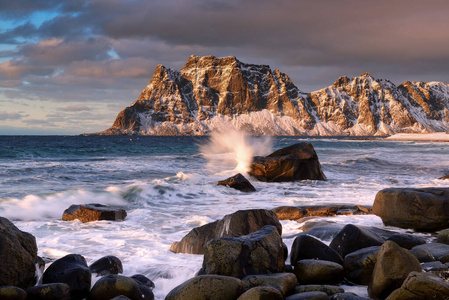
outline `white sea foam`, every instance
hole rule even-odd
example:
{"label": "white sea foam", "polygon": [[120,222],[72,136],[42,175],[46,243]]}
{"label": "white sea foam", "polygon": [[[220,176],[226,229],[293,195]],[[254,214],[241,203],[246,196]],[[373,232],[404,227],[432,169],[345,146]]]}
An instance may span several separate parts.
{"label": "white sea foam", "polygon": [[243,173],[247,173],[252,162],[253,157],[259,155],[268,155],[272,150],[272,142],[270,137],[266,137],[255,139],[253,137],[247,136],[244,132],[230,128],[225,131],[214,131],[211,135],[208,143],[200,147],[201,154],[208,160],[207,167],[215,173],[223,170],[223,165],[235,166],[232,171]]}

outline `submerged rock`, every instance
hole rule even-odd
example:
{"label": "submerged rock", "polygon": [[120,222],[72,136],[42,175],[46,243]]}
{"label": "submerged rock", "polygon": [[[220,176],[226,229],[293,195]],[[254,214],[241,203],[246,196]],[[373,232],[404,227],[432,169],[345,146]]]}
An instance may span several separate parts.
{"label": "submerged rock", "polygon": [[29,233],[20,230],[11,222],[7,218],[0,217],[0,286],[16,286],[22,288],[26,288],[32,286],[36,283],[36,264],[38,261],[36,240],[34,236]]}
{"label": "submerged rock", "polygon": [[63,221],[71,221],[77,219],[84,223],[84,222],[88,222],[104,220],[109,220],[113,221],[124,220],[127,215],[126,211],[122,209],[99,204],[88,204],[84,205],[72,205],[64,211],[62,218]]}
{"label": "submerged rock", "polygon": [[245,192],[255,192],[256,190],[254,187],[242,174],[239,173],[235,175],[222,181],[219,181],[217,185],[221,185],[226,186]]}
{"label": "submerged rock", "polygon": [[322,171],[317,155],[312,145],[308,143],[298,143],[291,146],[278,150],[271,154],[265,157],[258,156],[254,158],[249,174],[261,181],[270,182],[281,182],[305,180],[326,180],[326,177]]}
{"label": "submerged rock", "polygon": [[229,276],[240,278],[251,275],[283,272],[285,267],[284,254],[281,237],[275,226],[267,225],[258,231],[245,236],[229,237],[225,237],[211,240],[206,244],[202,269],[205,274],[213,274]]}
{"label": "submerged rock", "polygon": [[390,188],[379,191],[376,196],[373,206],[373,212],[382,219],[383,223],[388,226],[394,226],[402,228],[409,228],[421,231],[435,231],[445,229],[449,227],[449,188],[424,188],[420,189],[408,188]]}
{"label": "submerged rock", "polygon": [[178,242],[174,242],[170,247],[170,251],[177,253],[204,254],[204,246],[208,241],[216,238],[246,235],[256,231],[267,225],[274,225],[280,234],[282,234],[282,226],[274,212],[262,209],[254,209],[252,210],[241,210],[223,217],[222,219],[193,229]]}

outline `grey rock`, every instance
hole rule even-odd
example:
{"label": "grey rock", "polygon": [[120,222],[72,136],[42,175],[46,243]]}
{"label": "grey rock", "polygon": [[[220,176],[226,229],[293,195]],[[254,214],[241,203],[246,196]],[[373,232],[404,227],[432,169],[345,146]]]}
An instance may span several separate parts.
{"label": "grey rock", "polygon": [[416,246],[412,248],[412,251],[416,251],[425,250],[429,252],[435,259],[442,262],[443,263],[449,262],[449,245],[445,244],[437,243],[429,243],[417,246]]}
{"label": "grey rock", "polygon": [[345,256],[344,261],[345,277],[350,281],[354,283],[364,285],[368,285],[371,279],[375,264],[377,260],[377,256],[381,246],[373,246],[371,247],[363,248],[349,254]]}

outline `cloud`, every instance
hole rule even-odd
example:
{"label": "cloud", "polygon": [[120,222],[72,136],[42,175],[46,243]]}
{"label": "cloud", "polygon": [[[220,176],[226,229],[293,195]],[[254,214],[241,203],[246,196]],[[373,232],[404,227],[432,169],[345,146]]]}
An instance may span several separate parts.
{"label": "cloud", "polygon": [[73,105],[63,108],[62,110],[66,112],[74,112],[91,111],[92,109],[93,108],[84,105]]}
{"label": "cloud", "polygon": [[10,112],[0,111],[0,121],[11,120],[19,120],[27,116],[27,115],[22,114],[24,113]]}

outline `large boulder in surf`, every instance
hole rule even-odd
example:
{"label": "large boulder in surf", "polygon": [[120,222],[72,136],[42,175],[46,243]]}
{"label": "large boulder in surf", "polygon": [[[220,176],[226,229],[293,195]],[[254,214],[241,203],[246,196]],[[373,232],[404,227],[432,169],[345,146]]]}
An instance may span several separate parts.
{"label": "large boulder in surf", "polygon": [[298,143],[276,151],[269,155],[264,157],[258,156],[254,157],[249,174],[261,181],[268,182],[283,182],[305,180],[326,180],[326,177],[322,171],[317,155],[313,147],[310,143]]}
{"label": "large boulder in surf", "polygon": [[255,187],[241,174],[239,173],[237,174],[224,180],[218,182],[217,185],[227,186],[244,192],[254,192],[256,191]]}
{"label": "large boulder in surf", "polygon": [[449,188],[389,188],[381,190],[377,194],[373,206],[373,212],[382,219],[383,223],[388,226],[394,226],[402,228],[408,228],[420,231],[435,231],[445,229],[449,227]]}
{"label": "large boulder in surf", "polygon": [[97,277],[112,274],[116,274],[123,273],[123,268],[121,260],[115,256],[106,256],[99,259],[93,263],[89,266],[90,271],[97,274]]}
{"label": "large boulder in surf", "polygon": [[42,277],[42,284],[53,283],[65,283],[69,285],[71,298],[73,300],[83,299],[87,297],[89,293],[91,285],[91,272],[84,257],[78,254],[69,254],[55,261],[47,268]]}
{"label": "large boulder in surf", "polygon": [[376,299],[384,299],[396,289],[400,287],[409,274],[412,271],[421,272],[422,268],[417,258],[408,250],[401,247],[392,241],[386,241],[382,246],[377,256],[377,260],[373,272],[371,280],[368,286],[368,292],[370,297]]}
{"label": "large boulder in surf", "polygon": [[127,215],[126,211],[120,208],[112,207],[100,204],[87,204],[85,205],[72,205],[64,211],[62,218],[63,221],[71,221],[77,219],[84,223],[87,222],[97,221],[104,220],[109,220],[113,221],[124,220]]}
{"label": "large boulder in surf", "polygon": [[1,267],[0,276],[0,286],[16,286],[22,288],[26,288],[32,286],[36,283],[36,264],[38,260],[36,240],[34,236],[20,230],[11,222],[7,218],[0,217],[0,263]]}
{"label": "large boulder in surf", "polygon": [[266,274],[283,272],[285,268],[284,251],[282,245],[282,239],[276,227],[270,224],[255,232],[248,235],[233,237],[224,237],[217,239],[213,239],[206,244],[202,269],[203,274],[213,274],[243,278],[248,275]]}
{"label": "large boulder in surf", "polygon": [[250,210],[241,210],[223,217],[222,219],[193,229],[185,236],[179,242],[175,242],[171,245],[170,250],[176,253],[204,254],[204,247],[207,242],[216,238],[246,235],[257,231],[266,225],[271,225],[275,226],[280,234],[282,234],[282,226],[275,213],[269,210],[259,209],[254,209]]}

